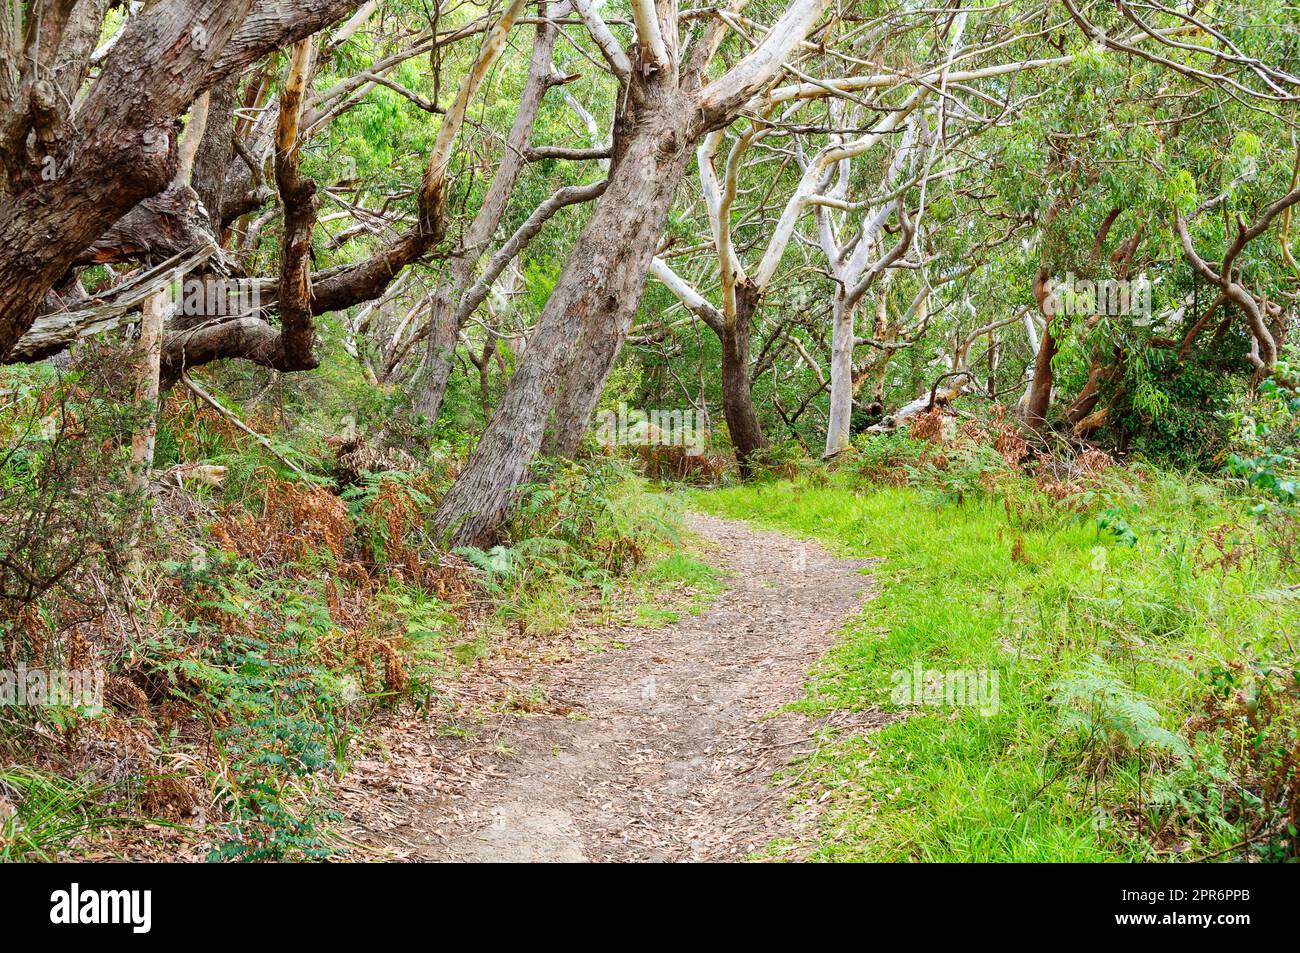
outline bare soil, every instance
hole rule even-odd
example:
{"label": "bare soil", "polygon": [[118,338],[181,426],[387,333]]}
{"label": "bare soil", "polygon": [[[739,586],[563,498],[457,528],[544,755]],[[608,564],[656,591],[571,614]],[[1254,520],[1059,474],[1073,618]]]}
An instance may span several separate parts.
{"label": "bare soil", "polygon": [[796,771],[781,773],[835,730],[865,731],[884,719],[872,713],[845,715],[830,725],[779,710],[803,695],[808,671],[833,642],[837,631],[870,594],[865,562],[836,559],[818,545],[717,518],[692,514],[689,528],[705,541],[707,559],[726,571],[726,588],[701,612],[655,630],[631,627],[602,633],[606,651],[576,651],[546,665],[541,684],[545,700],[490,717],[469,741],[438,735],[414,722],[389,730],[387,758],[359,765],[351,790],[352,836],[382,856],[431,861],[693,861],[739,859],[770,845],[798,857],[803,834],[816,817],[816,796],[791,805]]}

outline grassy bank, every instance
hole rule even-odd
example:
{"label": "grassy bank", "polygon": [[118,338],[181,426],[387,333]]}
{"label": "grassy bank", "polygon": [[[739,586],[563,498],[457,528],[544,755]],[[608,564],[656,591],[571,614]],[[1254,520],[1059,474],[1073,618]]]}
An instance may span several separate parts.
{"label": "grassy bank", "polygon": [[[880,558],[874,572],[881,591],[823,660],[799,709],[815,716],[846,708],[897,711],[901,717],[869,735],[832,738],[801,771],[807,784],[830,791],[814,855],[824,860],[1071,861],[1265,857],[1279,859],[1295,855],[1289,807],[1296,783],[1295,576],[1242,503],[1218,487],[1155,473],[1116,471],[1060,505],[1021,480],[1006,481],[994,491],[954,495],[911,486],[878,486],[849,469],[826,480],[761,484],[696,494],[699,508],[821,540],[845,555]],[[978,673],[997,688],[994,705],[917,704],[924,696],[897,695],[901,675],[922,673]]]}

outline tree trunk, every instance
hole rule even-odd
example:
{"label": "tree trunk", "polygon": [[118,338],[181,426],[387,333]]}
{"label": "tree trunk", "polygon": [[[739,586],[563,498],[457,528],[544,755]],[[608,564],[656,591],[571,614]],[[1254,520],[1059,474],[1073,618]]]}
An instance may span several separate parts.
{"label": "tree trunk", "polygon": [[[1040,313],[1044,316],[1044,328],[1037,354],[1032,378],[1024,398],[1025,423],[1033,430],[1041,430],[1046,424],[1046,418],[1050,405],[1054,381],[1052,361],[1058,351],[1058,344],[1053,332],[1054,308],[1048,308],[1048,281],[1052,273],[1049,236],[1051,228],[1061,211],[1068,207],[1068,200],[1061,196],[1048,208],[1040,223],[1043,246],[1037,271],[1033,280],[1032,290]],[[1094,245],[1093,258],[1099,253],[1100,244],[1119,211],[1115,210],[1108,216]]]}
{"label": "tree trunk", "polygon": [[758,303],[758,290],[750,282],[743,282],[736,287],[736,317],[734,323],[723,326],[721,337],[722,349],[722,376],[724,411],[730,437],[739,467],[743,476],[751,476],[752,455],[767,446],[752,400],[752,384],[750,376],[750,334],[753,316]]}
{"label": "tree trunk", "polygon": [[1051,362],[1057,351],[1057,346],[1049,320],[1043,333],[1026,401],[1025,416],[1026,422],[1033,430],[1039,430],[1045,426],[1047,413],[1049,409],[1053,385],[1053,374]]}
{"label": "tree trunk", "polygon": [[463,289],[463,284],[457,274],[443,279],[437,288],[431,302],[426,360],[419,391],[414,402],[414,408],[431,422],[437,420],[454,364],[459,329],[454,301]]}
{"label": "tree trunk", "polygon": [[834,297],[832,315],[832,340],[830,370],[830,398],[829,419],[825,450],[827,457],[846,447],[850,440],[853,397],[854,314],[852,307],[848,306],[842,288],[837,287]]}
{"label": "tree trunk", "polygon": [[[358,4],[353,0],[305,0],[301,3],[270,6],[251,17],[252,0],[189,0],[183,3],[152,4],[133,19],[69,121],[49,143],[41,166],[19,162],[50,174],[17,182],[0,204],[0,357],[5,357],[34,321],[47,295],[83,251],[140,202],[167,187],[176,170],[175,120],[201,93],[283,44],[312,34]],[[15,130],[25,142],[27,108],[21,109]],[[12,159],[6,142],[4,160]]]}
{"label": "tree trunk", "polygon": [[[461,474],[443,500],[434,518],[434,528],[454,545],[479,541],[500,522],[542,441],[552,409],[559,408],[555,433],[558,445],[573,444],[584,429],[638,309],[650,267],[674,197],[700,138],[712,129],[724,127],[772,79],[827,6],[827,0],[795,0],[755,49],[701,91],[704,73],[723,36],[722,27],[711,24],[692,46],[684,78],[673,50],[649,63],[633,62],[617,118],[610,180],[550,296],[501,404]],[[658,12],[674,47],[679,32],[675,4],[663,3]]]}
{"label": "tree trunk", "polygon": [[[1025,422],[1032,430],[1041,430],[1045,425],[1051,399],[1054,379],[1051,363],[1059,348],[1053,333],[1053,317],[1046,305],[1049,293],[1047,286],[1049,272],[1045,257],[1034,278],[1033,291],[1040,312],[1044,315],[1045,321],[1032,378],[1025,397]],[[1049,225],[1055,214],[1056,206],[1052,207],[1047,220]]]}
{"label": "tree trunk", "polygon": [[169,297],[166,289],[161,289],[145,300],[142,312],[138,349],[140,364],[137,375],[136,401],[144,411],[144,417],[133,436],[130,469],[131,490],[141,492],[147,490],[155,453],[160,385],[160,360],[163,324],[167,315]]}
{"label": "tree trunk", "polygon": [[192,185],[207,214],[214,237],[222,244],[226,181],[234,155],[232,128],[240,77],[236,76],[224,81],[211,91],[206,127],[195,164]]}
{"label": "tree trunk", "polygon": [[639,307],[647,274],[672,201],[692,157],[687,127],[692,118],[687,99],[672,91],[666,98],[683,101],[664,103],[641,123],[628,123],[629,135],[606,188],[554,288],[503,399],[461,475],[440,504],[434,526],[457,546],[479,541],[503,517],[530,462],[540,448],[553,407],[559,410],[552,444],[560,450],[577,444]]}

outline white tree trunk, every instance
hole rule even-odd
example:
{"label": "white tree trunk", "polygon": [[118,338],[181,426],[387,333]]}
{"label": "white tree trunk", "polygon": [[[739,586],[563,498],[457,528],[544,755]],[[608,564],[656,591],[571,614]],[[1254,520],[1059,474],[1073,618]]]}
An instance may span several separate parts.
{"label": "white tree trunk", "polygon": [[829,419],[825,450],[827,456],[842,450],[850,441],[853,400],[852,374],[855,333],[854,324],[854,307],[847,302],[842,289],[837,289],[834,299],[832,317],[832,340],[830,370],[831,385]]}
{"label": "white tree trunk", "polygon": [[142,313],[138,351],[141,360],[137,376],[136,400],[145,410],[145,418],[133,436],[130,469],[131,490],[142,492],[147,489],[155,453],[160,385],[160,364],[163,326],[168,313],[169,296],[165,289],[160,289],[144,301]]}

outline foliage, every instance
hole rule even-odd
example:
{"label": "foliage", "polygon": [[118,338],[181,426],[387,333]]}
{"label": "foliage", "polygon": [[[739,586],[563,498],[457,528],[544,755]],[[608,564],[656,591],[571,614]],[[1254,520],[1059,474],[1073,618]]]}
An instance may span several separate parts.
{"label": "foliage", "polygon": [[53,861],[67,845],[95,832],[122,822],[111,815],[105,801],[108,786],[85,779],[70,779],[18,765],[0,770],[0,862]]}
{"label": "foliage", "polygon": [[[205,384],[312,476],[305,481],[211,409],[174,397],[165,403],[161,428],[166,464],[143,521],[133,521],[142,501],[121,491],[133,411],[96,396],[95,364],[59,377],[41,369],[7,373],[6,437],[15,436],[4,457],[5,519],[44,519],[44,531],[4,537],[51,562],[80,545],[90,552],[52,586],[23,591],[4,624],[19,623],[44,664],[84,660],[106,673],[109,689],[102,715],[37,708],[14,709],[44,719],[39,734],[7,717],[0,725],[0,754],[41,768],[8,771],[0,782],[0,842],[8,859],[65,857],[133,818],[148,818],[167,829],[197,824],[214,860],[315,860],[337,851],[332,787],[351,767],[362,725],[383,708],[409,704],[427,715],[443,703],[442,687],[494,630],[518,621],[539,631],[562,624],[584,600],[610,602],[626,578],[677,536],[675,508],[667,497],[648,494],[626,464],[609,458],[540,467],[501,546],[465,560],[439,550],[425,527],[464,450],[433,439],[387,400],[374,402],[383,419],[382,448],[366,460],[401,460],[409,469],[360,472],[341,488],[332,481],[342,405],[336,387],[353,388],[347,379],[329,382],[323,399],[288,398],[269,408],[257,395],[268,385],[236,367]],[[113,548],[84,545],[137,527],[137,559],[131,566]],[[96,605],[103,621],[69,628],[62,618]],[[468,632],[468,619],[484,599],[494,611]],[[22,659],[7,629],[4,659]],[[38,426],[61,406],[64,426]],[[84,782],[86,776],[118,779],[113,784]],[[211,479],[190,481],[190,474],[211,471]]]}
{"label": "foliage", "polygon": [[1289,509],[1300,502],[1300,459],[1297,455],[1297,442],[1300,435],[1300,393],[1282,383],[1291,372],[1291,365],[1284,363],[1279,366],[1282,377],[1262,382],[1260,397],[1250,415],[1241,414],[1239,428],[1239,449],[1227,458],[1228,469],[1275,502]]}
{"label": "foliage", "polygon": [[113,362],[89,360],[67,374],[44,369],[0,371],[0,532],[0,631],[17,631],[17,617],[49,591],[74,598],[93,598],[84,572],[122,559],[141,502],[129,492],[126,467],[133,425],[138,422],[137,408],[117,398],[123,385],[120,375],[109,372]]}
{"label": "foliage", "polygon": [[[1297,695],[1290,635],[1300,621],[1295,568],[1270,544],[1268,528],[1254,521],[1251,502],[1213,487],[1147,469],[1135,487],[1093,495],[1084,510],[1052,503],[1025,477],[1001,480],[994,488],[937,510],[924,492],[906,485],[863,486],[849,463],[824,484],[764,485],[730,488],[695,497],[704,510],[821,538],[847,555],[881,558],[873,572],[882,591],[822,661],[799,709],[816,717],[836,711],[891,711],[891,673],[912,668],[998,672],[999,705],[988,718],[973,708],[918,708],[873,730],[834,736],[796,770],[798,795],[827,799],[814,856],[824,859],[969,860],[1239,859],[1246,855],[1276,860],[1294,856]],[[1118,530],[1120,513],[1127,531],[1099,534],[1099,518]]]}
{"label": "foliage", "polygon": [[616,596],[621,578],[634,574],[651,555],[667,545],[680,543],[677,512],[669,498],[648,492],[626,462],[613,457],[594,457],[581,462],[544,461],[534,469],[534,481],[524,486],[503,542],[484,550],[470,547],[456,551],[481,573],[482,582],[501,600],[500,617],[538,633],[553,633],[570,623],[582,592],[594,593],[602,603]]}
{"label": "foliage", "polygon": [[1118,678],[1101,657],[1093,656],[1078,670],[1068,674],[1048,687],[1049,697],[1058,708],[1060,724],[1066,731],[1082,731],[1090,740],[1100,740],[1130,752],[1149,747],[1181,755],[1188,754],[1187,744],[1177,735],[1161,726],[1159,714],[1149,699],[1144,698]]}
{"label": "foliage", "polygon": [[1116,428],[1122,432],[1136,434],[1132,447],[1148,459],[1176,468],[1212,471],[1219,467],[1231,439],[1230,409],[1240,384],[1227,369],[1202,357],[1180,365],[1171,351],[1149,350],[1145,361],[1131,361],[1127,368],[1126,393],[1133,395],[1118,403],[1124,410],[1116,415]]}

